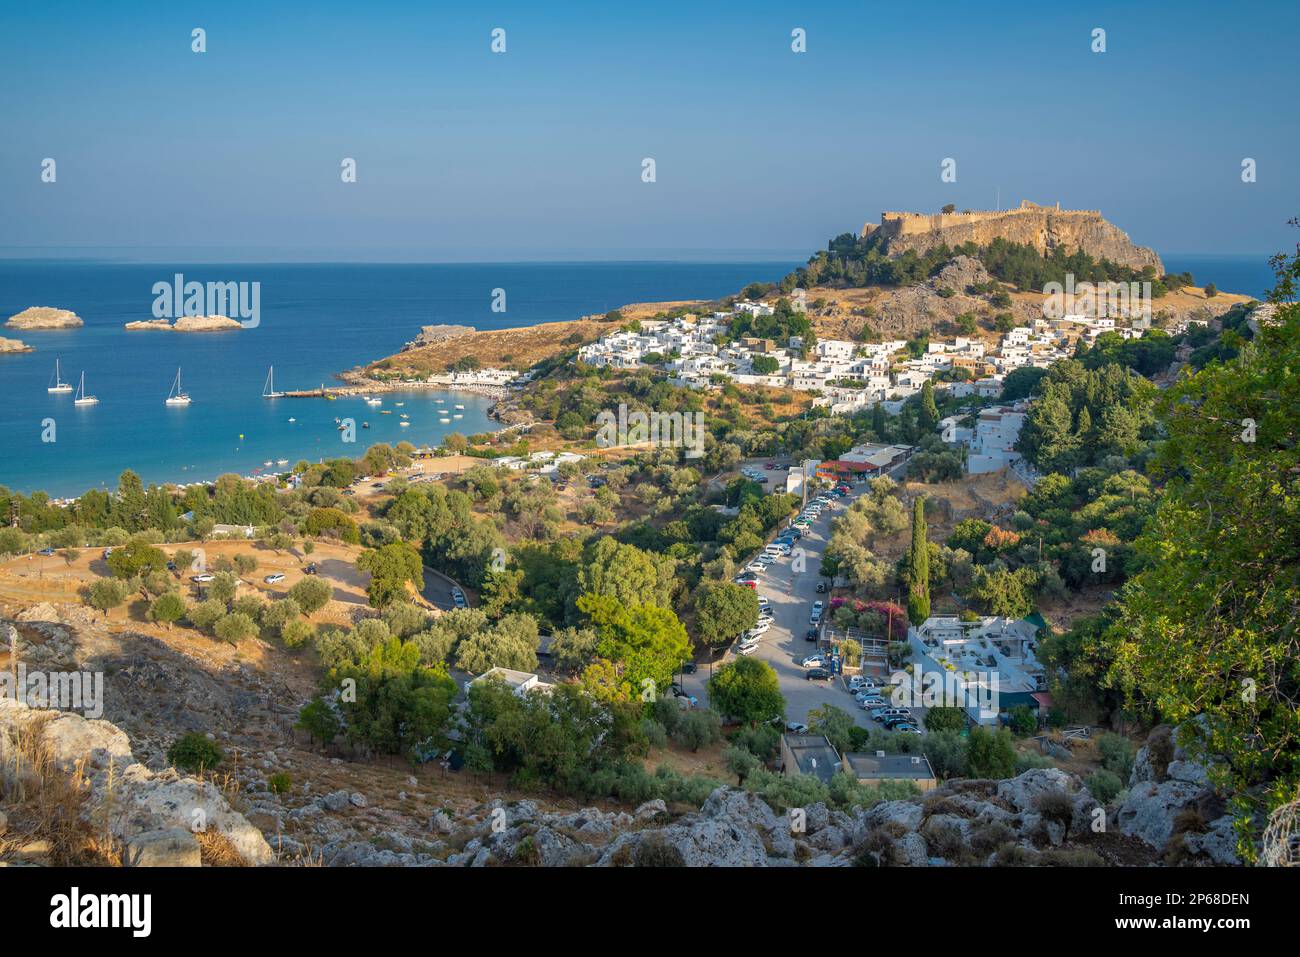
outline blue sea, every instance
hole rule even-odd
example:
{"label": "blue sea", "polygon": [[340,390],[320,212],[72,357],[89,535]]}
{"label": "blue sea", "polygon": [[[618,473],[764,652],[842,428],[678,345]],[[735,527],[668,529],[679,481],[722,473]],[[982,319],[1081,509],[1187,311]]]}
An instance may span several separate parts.
{"label": "blue sea", "polygon": [[[386,416],[360,399],[262,399],[268,368],[274,364],[277,391],[336,384],[333,374],[393,353],[428,324],[460,324],[488,330],[572,319],[639,301],[718,297],[736,292],[750,281],[776,281],[796,263],[312,264],[153,264],[88,261],[4,260],[0,262],[0,322],[32,305],[71,309],[86,325],[66,332],[0,329],[0,335],[25,341],[35,352],[0,356],[0,485],[24,492],[43,490],[54,496],[76,496],[89,488],[114,487],[119,473],[130,467],[147,482],[199,482],[229,471],[248,476],[269,462],[356,455],[375,442],[437,445],[449,431],[471,434],[497,427],[486,414],[492,400],[477,395],[436,391],[382,394]],[[154,283],[172,282],[176,272],[196,282],[260,282],[260,323],[254,328],[212,333],[123,330],[124,322],[153,319]],[[58,357],[64,380],[76,386],[83,371],[98,405],[74,407],[72,394],[46,393]],[[164,403],[179,366],[191,406],[169,408]],[[355,445],[343,444],[334,418],[353,417],[358,423]],[[464,404],[463,418],[444,425],[437,420],[456,403]],[[491,311],[495,289],[505,290],[505,312]],[[399,427],[399,411],[409,414],[410,427]],[[52,419],[55,442],[42,441]]]}

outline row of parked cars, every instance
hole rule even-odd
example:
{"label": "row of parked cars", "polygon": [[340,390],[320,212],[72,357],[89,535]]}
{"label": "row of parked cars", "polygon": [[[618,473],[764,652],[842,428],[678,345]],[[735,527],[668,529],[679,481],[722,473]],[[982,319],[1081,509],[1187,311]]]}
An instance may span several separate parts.
{"label": "row of parked cars", "polygon": [[877,685],[872,677],[857,675],[849,678],[847,684],[848,689],[861,709],[867,711],[872,719],[882,724],[887,729],[910,734],[922,734],[913,718],[912,712],[908,708],[891,706],[885,696],[885,688]]}
{"label": "row of parked cars", "polygon": [[771,627],[774,619],[770,602],[767,598],[759,598],[759,616],[755,627],[746,632],[738,639],[734,649],[737,655],[747,656],[756,652],[762,638]]}

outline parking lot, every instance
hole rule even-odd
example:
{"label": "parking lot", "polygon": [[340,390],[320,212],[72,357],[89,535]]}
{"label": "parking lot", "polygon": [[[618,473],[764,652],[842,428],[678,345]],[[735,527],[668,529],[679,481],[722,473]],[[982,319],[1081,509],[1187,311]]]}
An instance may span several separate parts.
{"label": "parking lot", "polygon": [[[757,594],[771,603],[773,620],[771,627],[760,639],[755,656],[771,665],[778,675],[781,692],[786,699],[786,720],[806,724],[809,712],[830,703],[853,715],[857,723],[865,727],[881,727],[870,720],[869,713],[858,707],[842,675],[825,682],[807,680],[801,661],[816,650],[815,643],[805,638],[810,626],[810,614],[816,600],[825,601],[829,615],[829,593],[817,593],[817,583],[821,581],[820,558],[828,539],[831,520],[865,491],[865,487],[855,487],[833,507],[826,509],[795,544],[803,550],[803,572],[792,572],[793,555],[780,558],[758,575]],[[703,705],[707,703],[708,665],[703,665],[696,673],[683,676],[683,688]],[[725,654],[719,654],[714,663],[714,668],[735,658],[734,651],[729,649]]]}

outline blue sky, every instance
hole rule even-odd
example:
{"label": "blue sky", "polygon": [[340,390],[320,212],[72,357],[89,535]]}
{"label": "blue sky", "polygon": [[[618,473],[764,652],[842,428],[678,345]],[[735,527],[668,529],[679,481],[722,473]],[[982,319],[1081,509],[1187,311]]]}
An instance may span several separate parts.
{"label": "blue sky", "polygon": [[[1299,214],[1296,42],[1300,3],[1041,4],[909,3],[600,3],[451,5],[434,3],[105,3],[98,1],[0,6],[0,256],[97,251],[147,259],[151,250],[203,250],[214,258],[460,260],[803,258],[833,234],[856,229],[885,209],[991,208],[1028,199],[1101,210],[1139,242],[1169,253],[1268,253],[1296,241],[1285,220]],[[342,158],[358,160],[358,183],[340,183]],[[492,28],[507,30],[507,54],[489,52]],[[208,53],[190,52],[190,30],[207,30]],[[1242,157],[1258,161],[1258,182],[1240,182]],[[39,181],[44,157],[58,161],[58,183]],[[1090,52],[1092,28],[1107,29],[1107,53]],[[957,159],[957,183],[939,181],[944,157]],[[808,52],[791,53],[790,32],[806,29]],[[640,181],[644,157],[656,159],[657,183]]]}

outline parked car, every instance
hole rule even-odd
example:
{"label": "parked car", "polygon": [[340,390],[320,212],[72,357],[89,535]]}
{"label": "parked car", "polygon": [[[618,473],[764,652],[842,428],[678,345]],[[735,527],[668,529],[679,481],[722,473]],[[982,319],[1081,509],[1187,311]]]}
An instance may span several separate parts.
{"label": "parked car", "polygon": [[754,654],[757,650],[759,646],[758,642],[746,645],[738,645],[735,649],[736,654],[743,656],[748,656]]}
{"label": "parked car", "polygon": [[809,628],[806,634],[806,640],[811,641],[817,641],[819,636],[819,628]]}
{"label": "parked car", "polygon": [[318,565],[314,562],[310,562],[304,568],[304,574],[309,575],[314,575],[318,574]]}
{"label": "parked car", "polygon": [[39,550],[38,554],[45,556],[51,556],[55,554],[55,549],[51,547],[47,547]]}
{"label": "parked car", "polygon": [[264,583],[269,584],[277,584],[284,581],[286,576],[280,573],[274,573],[264,577]]}
{"label": "parked car", "polygon": [[900,733],[919,735],[923,734],[918,728],[910,724],[899,724],[894,730]]}
{"label": "parked car", "polygon": [[697,672],[697,666],[695,662],[691,661],[692,662],[685,662],[680,669],[683,674],[693,674]]}
{"label": "parked car", "polygon": [[805,671],[805,678],[808,680],[830,680],[831,674],[827,669],[819,667],[815,667]]}
{"label": "parked car", "polygon": [[816,587],[816,592],[820,594],[828,591],[828,584],[824,581],[819,581]]}
{"label": "parked car", "polygon": [[802,659],[801,666],[805,668],[823,666],[825,663],[825,656],[820,653],[815,653]]}
{"label": "parked car", "polygon": [[787,732],[797,734],[803,734],[808,733],[808,729],[807,725],[799,722],[790,721],[792,722],[787,722],[786,727]]}
{"label": "parked car", "polygon": [[869,710],[884,707],[887,703],[883,698],[876,696],[869,696],[859,700],[859,707],[865,710]]}
{"label": "parked car", "polygon": [[194,576],[191,576],[191,581],[200,584],[208,583],[214,580],[215,576],[209,573],[205,573]]}

